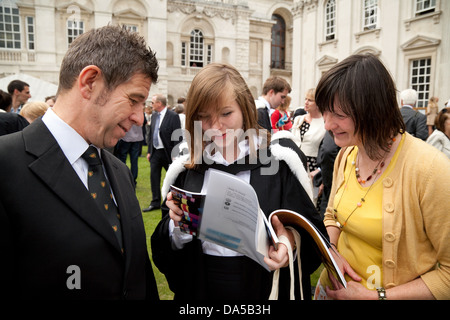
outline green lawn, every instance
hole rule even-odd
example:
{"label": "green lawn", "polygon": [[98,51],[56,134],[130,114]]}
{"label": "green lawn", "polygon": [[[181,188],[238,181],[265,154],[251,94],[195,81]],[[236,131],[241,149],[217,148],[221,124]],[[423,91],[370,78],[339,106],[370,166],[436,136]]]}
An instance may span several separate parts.
{"label": "green lawn", "polygon": [[[142,209],[149,205],[151,200],[150,175],[150,165],[146,158],[147,148],[145,145],[142,150],[142,155],[144,156],[139,157],[139,168],[137,181],[136,194]],[[147,236],[147,244],[150,258],[152,261],[150,238],[154,230],[161,218],[161,210],[155,210],[147,213],[143,213],[144,224]],[[160,297],[161,300],[173,300],[173,292],[168,287],[167,282],[163,274],[161,274],[154,264],[153,269],[157,284]],[[311,284],[315,285],[323,267],[321,266],[311,277]],[[129,166],[129,157],[127,163]],[[163,172],[163,177],[165,176],[165,172]]]}

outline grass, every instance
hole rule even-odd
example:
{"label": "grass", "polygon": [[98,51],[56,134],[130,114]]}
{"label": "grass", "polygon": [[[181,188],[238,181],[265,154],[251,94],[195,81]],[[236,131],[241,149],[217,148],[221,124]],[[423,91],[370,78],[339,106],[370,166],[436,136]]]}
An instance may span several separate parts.
{"label": "grass", "polygon": [[[160,273],[157,267],[153,264],[150,239],[154,231],[161,218],[161,210],[157,210],[143,213],[142,212],[146,233],[148,252],[151,260],[158,288],[159,295],[161,300],[172,300],[174,295],[172,291],[169,288],[164,275]],[[152,199],[150,184],[150,165],[146,158],[147,151],[147,147],[143,145],[142,154],[138,161],[138,174],[136,190],[136,195],[140,203],[141,209],[148,207]],[[318,270],[311,275],[311,283],[313,286],[317,283],[320,273],[323,268],[321,265]],[[164,179],[165,173],[163,169],[162,180]],[[127,160],[127,164],[129,167],[129,157]]]}
{"label": "grass", "polygon": [[[155,276],[159,294],[161,300],[172,300],[174,295],[172,291],[169,288],[165,277],[153,263],[152,256],[150,239],[157,225],[161,219],[161,210],[156,210],[149,212],[143,212],[143,219],[146,232],[147,247],[150,259],[152,262],[153,269]],[[152,197],[150,183],[150,164],[147,160],[146,156],[147,152],[147,146],[143,146],[142,151],[142,155],[138,161],[138,174],[136,190],[136,195],[142,209],[148,207],[151,201]],[[163,169],[162,178],[162,182],[166,172]],[[129,156],[127,159],[127,164],[129,167]]]}

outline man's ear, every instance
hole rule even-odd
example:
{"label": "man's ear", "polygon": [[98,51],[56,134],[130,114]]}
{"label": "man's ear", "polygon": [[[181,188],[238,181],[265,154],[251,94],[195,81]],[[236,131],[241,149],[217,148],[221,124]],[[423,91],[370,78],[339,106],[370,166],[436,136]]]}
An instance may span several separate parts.
{"label": "man's ear", "polygon": [[93,92],[98,88],[103,81],[101,69],[94,65],[89,65],[84,68],[80,73],[77,82],[80,93],[84,99],[88,99],[89,100],[92,96]]}

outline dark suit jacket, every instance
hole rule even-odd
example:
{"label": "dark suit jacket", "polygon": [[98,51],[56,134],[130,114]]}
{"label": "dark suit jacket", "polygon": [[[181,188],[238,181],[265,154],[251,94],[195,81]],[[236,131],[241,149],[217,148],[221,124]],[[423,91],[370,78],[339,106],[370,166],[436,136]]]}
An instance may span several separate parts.
{"label": "dark suit jacket", "polygon": [[[274,158],[268,163],[264,164],[258,159],[255,164],[251,164],[247,155],[245,164],[238,164],[234,163],[227,166],[216,164],[210,165],[203,163],[196,168],[182,171],[174,180],[174,185],[195,192],[200,192],[203,184],[205,171],[211,168],[234,174],[246,170],[251,170],[250,183],[255,190],[262,211],[268,216],[274,210],[283,208],[299,212],[311,221],[322,233],[326,235],[325,227],[308,195],[286,162],[280,160],[277,173],[272,175],[262,174],[261,169],[270,166]],[[153,262],[166,277],[170,288],[175,294],[174,300],[192,300],[211,301],[208,292],[206,255],[203,253],[201,241],[197,238],[187,243],[182,250],[173,250],[169,234],[169,210],[164,201],[161,209],[163,213],[163,217],[151,237]],[[228,259],[239,259],[240,271],[242,275],[239,294],[231,298],[235,300],[265,300],[269,295],[272,285],[272,274],[248,257]],[[302,281],[305,300],[311,299],[311,291],[310,274],[314,272],[320,264],[320,259],[315,250],[314,242],[305,232],[301,231],[301,260],[303,276]],[[289,268],[281,268],[279,300],[288,299],[290,286]],[[280,139],[272,142],[279,144],[282,148],[294,150],[305,167],[306,157],[291,139]],[[297,271],[295,271],[295,298],[300,297],[300,292]],[[269,149],[260,153],[272,157]]]}
{"label": "dark suit jacket", "polygon": [[262,127],[266,129],[270,132],[271,132],[272,126],[270,118],[266,107],[262,108],[262,107],[257,109],[258,115],[258,124]]}
{"label": "dark suit jacket", "polygon": [[24,128],[29,125],[28,121],[23,117],[20,115],[15,113],[5,112],[0,112],[0,136],[15,132],[20,131]]}
{"label": "dark suit jacket", "polygon": [[[22,131],[6,136],[0,137],[0,168],[1,172],[0,189],[0,247],[2,254],[2,261],[0,265],[0,274],[2,278],[2,291],[12,298],[55,299],[141,299],[158,297],[155,281],[148,255],[145,232],[139,204],[135,196],[133,179],[129,170],[124,164],[108,152],[102,150],[102,157],[108,177],[111,183],[121,216],[125,252],[123,256],[113,232],[54,138],[40,118]],[[81,289],[69,289],[67,283],[74,283],[77,275],[70,267],[75,266],[79,268],[78,277]]]}
{"label": "dark suit jacket", "polygon": [[334,139],[330,132],[327,131],[319,147],[317,159],[317,164],[321,169],[320,173],[314,177],[314,182],[319,175],[320,175],[322,182],[324,186],[323,190],[322,197],[320,204],[320,213],[323,218],[327,206],[332,184],[332,181],[334,166],[335,159],[340,149],[340,147],[335,144]]}
{"label": "dark suit jacket", "polygon": [[400,110],[406,127],[406,131],[412,135],[425,141],[428,137],[428,131],[426,123],[426,116],[423,114],[411,108],[407,107],[402,107]]}
{"label": "dark suit jacket", "polygon": [[[180,131],[180,135],[174,138],[173,142],[171,138],[173,132],[177,129],[181,129],[181,123],[178,114],[171,110],[167,109],[164,117],[160,125],[160,137],[163,143],[165,154],[167,158],[169,165],[172,161],[171,154],[173,150],[177,153],[178,148],[174,149],[182,140],[182,136]],[[152,140],[153,134],[155,127],[155,113],[154,111],[151,120],[150,128],[150,132],[148,136],[148,153],[152,154],[154,148]]]}

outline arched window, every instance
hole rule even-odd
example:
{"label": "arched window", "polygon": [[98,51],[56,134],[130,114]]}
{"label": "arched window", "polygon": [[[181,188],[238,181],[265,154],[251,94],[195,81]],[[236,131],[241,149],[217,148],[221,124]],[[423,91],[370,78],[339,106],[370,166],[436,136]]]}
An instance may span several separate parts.
{"label": "arched window", "polygon": [[204,43],[203,34],[200,30],[196,29],[195,29],[191,31],[190,38],[189,65],[192,67],[203,67],[203,53],[204,55],[203,49]]}
{"label": "arched window", "polygon": [[201,68],[206,65],[211,63],[213,60],[213,44],[214,38],[210,36],[205,36],[204,30],[196,29],[192,29],[188,35],[181,37],[181,66],[184,67]]}
{"label": "arched window", "polygon": [[271,54],[271,68],[285,69],[285,43],[286,25],[284,19],[277,14],[272,15],[272,19],[276,21],[276,23],[272,28],[272,33]]}

